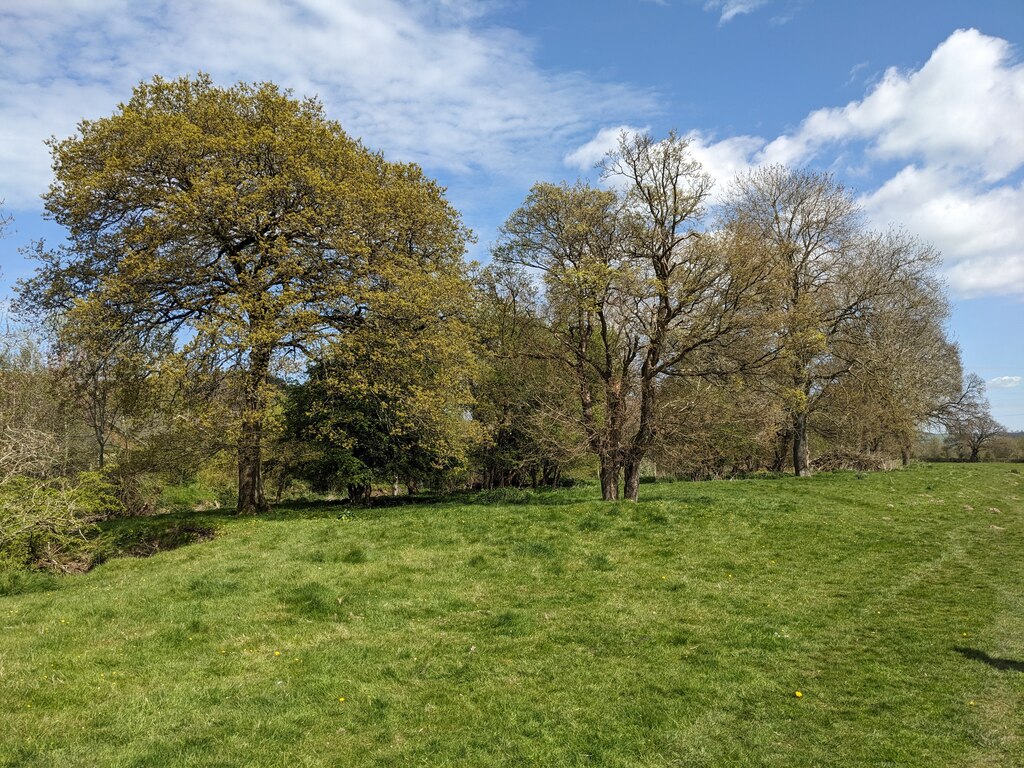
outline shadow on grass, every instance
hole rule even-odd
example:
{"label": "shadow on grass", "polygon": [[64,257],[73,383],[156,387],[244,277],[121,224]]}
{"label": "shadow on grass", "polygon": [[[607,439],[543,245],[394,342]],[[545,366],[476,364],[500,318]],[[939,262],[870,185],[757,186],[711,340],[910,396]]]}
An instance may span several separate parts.
{"label": "shadow on grass", "polygon": [[953,650],[967,658],[981,662],[999,670],[1006,670],[1020,672],[1024,672],[1024,662],[1015,660],[992,657],[983,651],[977,649],[962,647],[954,647]]}
{"label": "shadow on grass", "polygon": [[[240,521],[254,519],[273,521],[355,518],[372,519],[387,516],[418,513],[417,508],[433,505],[448,505],[464,507],[498,507],[522,505],[538,507],[573,506],[588,502],[598,502],[598,490],[593,483],[580,482],[559,489],[541,488],[501,488],[490,490],[459,490],[448,493],[419,493],[410,495],[373,497],[368,505],[353,504],[346,499],[296,499],[275,504],[268,512],[253,516],[238,516],[232,507],[196,511],[177,509],[144,516],[112,518],[99,524],[93,565],[118,557],[145,557],[179,547],[207,541],[215,537],[219,530]],[[659,502],[665,500],[664,488],[682,484],[690,486],[684,494],[675,489],[670,495],[672,502],[692,509],[715,506],[716,498],[697,491],[703,484],[681,481],[677,483],[647,483],[640,502]],[[659,512],[643,510],[639,513],[643,522],[666,523],[669,519]],[[604,509],[611,514],[619,514],[626,502],[608,502]]]}
{"label": "shadow on grass", "polygon": [[211,540],[216,536],[218,527],[207,515],[191,515],[170,514],[145,517],[119,518],[100,524],[94,547],[95,556],[93,566],[112,558],[125,557],[147,557],[184,546]]}

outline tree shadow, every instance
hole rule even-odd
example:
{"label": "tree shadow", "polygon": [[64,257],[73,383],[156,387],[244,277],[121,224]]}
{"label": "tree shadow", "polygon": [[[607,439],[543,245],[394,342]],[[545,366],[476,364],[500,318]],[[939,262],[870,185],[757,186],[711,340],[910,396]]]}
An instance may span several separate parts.
{"label": "tree shadow", "polygon": [[962,647],[954,647],[954,650],[967,658],[982,662],[996,669],[1020,672],[1024,673],[1024,662],[1010,659],[1006,659],[993,657],[983,651],[977,649]]}

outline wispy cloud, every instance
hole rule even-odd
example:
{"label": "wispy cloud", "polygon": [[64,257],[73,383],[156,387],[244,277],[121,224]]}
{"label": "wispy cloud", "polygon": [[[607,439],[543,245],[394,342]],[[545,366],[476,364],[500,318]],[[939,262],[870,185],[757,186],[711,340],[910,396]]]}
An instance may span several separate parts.
{"label": "wispy cloud", "polygon": [[600,120],[649,113],[655,104],[651,93],[630,85],[595,81],[580,73],[548,72],[536,64],[531,40],[507,28],[489,24],[487,11],[493,4],[454,0],[351,0],[342,4],[325,0],[181,0],[172,4],[156,0],[37,0],[33,3],[7,4],[0,10],[0,51],[6,72],[0,82],[0,158],[8,207],[33,204],[49,179],[49,157],[41,141],[49,135],[70,135],[79,119],[109,115],[137,82],[159,74],[169,77],[205,70],[224,85],[240,80],[272,80],[302,95],[320,95],[330,115],[339,119],[347,130],[396,158],[415,160],[436,171],[484,173],[531,180],[560,162],[566,147],[577,144]]}
{"label": "wispy cloud", "polygon": [[870,66],[870,62],[866,61],[858,63],[851,68],[849,74],[846,84],[848,86],[852,85],[858,81],[862,77],[862,72]]}
{"label": "wispy cloud", "polygon": [[723,24],[727,23],[737,16],[751,13],[756,10],[767,4],[770,0],[707,0],[703,6],[705,11],[720,13],[719,23]]}
{"label": "wispy cloud", "polygon": [[1000,376],[989,380],[987,383],[988,387],[993,388],[1013,388],[1019,386],[1022,381],[1022,376]]}

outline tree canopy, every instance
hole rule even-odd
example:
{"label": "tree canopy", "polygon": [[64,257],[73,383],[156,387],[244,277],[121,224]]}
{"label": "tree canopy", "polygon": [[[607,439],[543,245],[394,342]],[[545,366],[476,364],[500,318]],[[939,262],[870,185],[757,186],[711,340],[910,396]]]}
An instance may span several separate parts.
{"label": "tree canopy", "polygon": [[[61,314],[71,324],[81,317],[110,336],[169,334],[176,340],[177,357],[233,374],[227,378],[236,408],[240,514],[266,509],[260,470],[262,436],[267,413],[269,375],[294,360],[318,359],[325,343],[362,326],[368,317],[386,315],[395,324],[420,322],[423,306],[461,280],[467,232],[439,186],[414,165],[389,162],[348,136],[315,99],[298,99],[270,83],[217,87],[207,75],[141,83],[111,117],[82,121],[73,137],[50,141],[55,178],[45,197],[47,216],[68,230],[68,244],[56,249],[35,248],[39,266],[33,278],[20,284],[21,305],[44,314]],[[393,299],[397,295],[416,295],[419,315]]]}

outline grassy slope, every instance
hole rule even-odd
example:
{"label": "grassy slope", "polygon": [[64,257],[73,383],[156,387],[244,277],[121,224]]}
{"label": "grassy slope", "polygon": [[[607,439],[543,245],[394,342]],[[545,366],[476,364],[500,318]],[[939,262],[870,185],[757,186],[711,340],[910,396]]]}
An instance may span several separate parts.
{"label": "grassy slope", "polygon": [[219,538],[144,559],[114,560],[87,575],[62,579],[58,589],[0,598],[0,766],[596,765],[853,765],[1024,766],[1024,477],[1005,465],[935,465],[889,474],[646,486],[640,505],[603,505],[581,490],[560,492],[523,505],[438,504],[369,511],[339,520],[340,507],[286,511],[264,520],[218,518]]}

